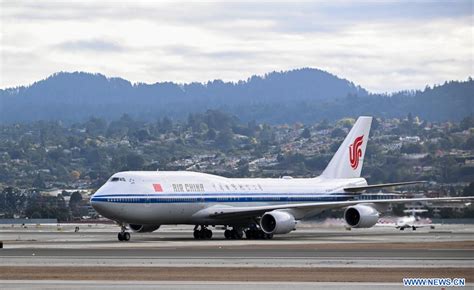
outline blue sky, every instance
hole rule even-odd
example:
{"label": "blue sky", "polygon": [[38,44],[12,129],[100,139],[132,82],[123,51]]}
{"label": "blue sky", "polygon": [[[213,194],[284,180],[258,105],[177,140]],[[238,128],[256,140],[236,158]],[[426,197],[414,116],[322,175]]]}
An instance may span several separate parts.
{"label": "blue sky", "polygon": [[135,82],[153,83],[163,81],[187,82],[198,81],[203,82],[217,78],[230,81],[245,79],[252,75],[303,67],[320,68],[355,82],[373,92],[389,92],[407,89],[416,89],[450,80],[464,80],[473,75],[473,1],[352,1],[268,2],[184,1],[48,1],[1,1],[0,88],[29,84],[58,71],[76,71],[99,72],[109,76],[119,76]]}

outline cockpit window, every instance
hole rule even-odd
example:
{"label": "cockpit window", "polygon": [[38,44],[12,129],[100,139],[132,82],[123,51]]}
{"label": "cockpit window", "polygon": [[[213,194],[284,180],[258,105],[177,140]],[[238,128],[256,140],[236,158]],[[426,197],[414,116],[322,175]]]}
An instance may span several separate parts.
{"label": "cockpit window", "polygon": [[110,179],[111,182],[124,181],[126,181],[125,178],[115,177],[114,177]]}

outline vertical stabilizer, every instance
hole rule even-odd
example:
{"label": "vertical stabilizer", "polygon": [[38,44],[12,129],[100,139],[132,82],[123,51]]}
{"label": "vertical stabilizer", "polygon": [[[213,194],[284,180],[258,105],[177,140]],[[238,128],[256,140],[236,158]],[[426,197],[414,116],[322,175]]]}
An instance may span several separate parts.
{"label": "vertical stabilizer", "polygon": [[328,178],[355,178],[360,177],[370,129],[372,120],[372,117],[367,117],[363,116],[358,118],[352,129],[350,131],[322,174],[323,177]]}

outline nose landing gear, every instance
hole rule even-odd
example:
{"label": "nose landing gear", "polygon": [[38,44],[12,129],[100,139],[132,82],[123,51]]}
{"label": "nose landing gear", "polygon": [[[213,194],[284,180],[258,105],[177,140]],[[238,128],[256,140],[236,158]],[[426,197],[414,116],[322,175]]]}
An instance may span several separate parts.
{"label": "nose landing gear", "polygon": [[121,227],[121,232],[118,233],[118,240],[121,241],[129,241],[131,237],[130,233],[128,232],[126,232],[126,228],[123,224]]}

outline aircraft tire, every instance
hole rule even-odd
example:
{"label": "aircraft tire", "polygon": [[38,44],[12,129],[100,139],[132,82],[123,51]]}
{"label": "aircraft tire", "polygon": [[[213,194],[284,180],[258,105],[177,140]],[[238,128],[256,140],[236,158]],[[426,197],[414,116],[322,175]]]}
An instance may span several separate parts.
{"label": "aircraft tire", "polygon": [[233,235],[232,233],[233,240],[234,239],[239,240],[237,239],[242,239],[243,235],[243,232],[242,231],[234,230],[236,229],[232,230]]}
{"label": "aircraft tire", "polygon": [[273,238],[273,234],[266,234],[265,232],[264,237],[264,239],[268,239],[268,240]]}
{"label": "aircraft tire", "polygon": [[246,238],[249,239],[253,239],[255,238],[254,231],[252,230],[249,230],[245,231]]}
{"label": "aircraft tire", "polygon": [[123,240],[125,241],[129,241],[131,237],[130,233],[128,232],[124,232],[123,235]]}
{"label": "aircraft tire", "polygon": [[203,238],[206,239],[211,239],[213,234],[212,235],[212,231],[208,229],[204,229],[202,233]]}

